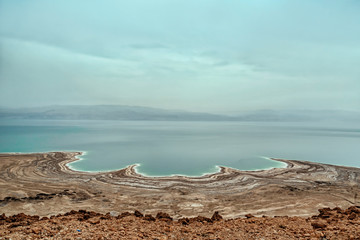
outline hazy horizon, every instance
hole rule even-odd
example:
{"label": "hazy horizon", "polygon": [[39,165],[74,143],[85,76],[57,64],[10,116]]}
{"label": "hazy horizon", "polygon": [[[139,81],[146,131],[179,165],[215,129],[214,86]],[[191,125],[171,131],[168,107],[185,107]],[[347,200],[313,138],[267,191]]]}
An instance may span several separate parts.
{"label": "hazy horizon", "polygon": [[103,1],[97,0],[89,2],[84,0],[51,2],[43,0],[14,1],[0,0],[0,107],[30,107],[54,105],[119,105],[138,106],[212,113],[223,113],[270,109],[275,110],[331,110],[360,111],[360,70],[359,66],[360,52],[360,2],[325,0],[269,1],[201,0],[197,1],[163,0]]}

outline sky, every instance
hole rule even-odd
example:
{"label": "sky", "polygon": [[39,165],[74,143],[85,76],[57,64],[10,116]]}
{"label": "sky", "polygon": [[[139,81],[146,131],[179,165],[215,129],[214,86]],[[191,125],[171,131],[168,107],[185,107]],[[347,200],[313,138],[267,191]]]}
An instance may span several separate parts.
{"label": "sky", "polygon": [[0,107],[27,107],[53,105],[84,105],[103,104],[147,106],[170,109],[211,112],[232,112],[268,109],[278,110],[317,109],[360,111],[360,0],[351,0],[191,0],[63,0],[59,1],[37,0],[0,0]]}

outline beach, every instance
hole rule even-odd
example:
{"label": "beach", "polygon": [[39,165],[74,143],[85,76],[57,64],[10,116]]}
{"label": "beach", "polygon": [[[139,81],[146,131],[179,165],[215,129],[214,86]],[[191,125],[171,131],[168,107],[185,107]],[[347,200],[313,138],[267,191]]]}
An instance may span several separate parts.
{"label": "beach", "polygon": [[226,167],[221,167],[219,172],[198,177],[173,176],[165,177],[148,177],[137,173],[135,164],[117,171],[101,172],[83,172],[71,170],[67,164],[77,160],[82,152],[49,152],[20,154],[22,153],[0,154],[0,211],[8,216],[20,213],[31,215],[46,216],[61,214],[74,210],[84,209],[104,214],[110,212],[115,215],[127,211],[133,211],[138,210],[145,214],[151,214],[155,215],[159,212],[164,212],[176,219],[201,215],[209,218],[217,210],[225,219],[243,217],[248,214],[256,216],[296,216],[307,217],[317,214],[319,208],[330,207],[339,207],[345,209],[351,206],[359,205],[360,181],[360,168],[346,167],[302,161],[279,159],[273,159],[287,164],[287,167],[255,171],[241,171]]}

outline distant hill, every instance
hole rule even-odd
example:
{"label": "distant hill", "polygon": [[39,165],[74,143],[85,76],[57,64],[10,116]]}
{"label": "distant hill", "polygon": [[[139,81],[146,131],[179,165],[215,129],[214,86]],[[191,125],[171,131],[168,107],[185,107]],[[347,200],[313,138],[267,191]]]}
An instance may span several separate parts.
{"label": "distant hill", "polygon": [[238,120],[247,121],[308,121],[319,121],[324,120],[347,121],[360,121],[360,112],[352,111],[330,110],[259,110],[255,111],[251,111],[235,113],[231,114],[231,116],[235,116]]}
{"label": "distant hill", "polygon": [[114,105],[105,105],[83,106],[78,105],[76,106],[55,106],[32,108],[10,109],[0,109],[0,118],[15,119],[55,119],[78,120],[157,120],[180,121],[195,121],[206,120],[210,121],[229,120],[233,119],[233,117],[213,114],[181,111],[168,110],[146,107]]}
{"label": "distant hill", "polygon": [[117,105],[67,105],[63,106],[54,106],[27,108],[0,108],[0,119],[26,119],[81,120],[135,120],[158,121],[276,121],[303,121],[334,120],[360,121],[360,113],[347,111],[315,111],[305,110],[299,111],[295,110],[285,111],[265,110],[241,112],[229,115],[207,113],[183,111],[169,110],[147,107]]}

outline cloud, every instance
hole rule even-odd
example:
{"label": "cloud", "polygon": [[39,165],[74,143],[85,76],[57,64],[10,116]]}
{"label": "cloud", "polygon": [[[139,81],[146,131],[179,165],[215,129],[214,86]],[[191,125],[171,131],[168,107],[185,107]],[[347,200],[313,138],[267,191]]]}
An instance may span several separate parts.
{"label": "cloud", "polygon": [[66,1],[54,2],[29,0],[15,3],[2,1],[0,12],[0,31],[2,50],[0,54],[2,61],[0,68],[0,103],[7,105],[86,104],[116,104],[141,105],[193,110],[216,111],[231,111],[268,108],[329,108],[359,110],[360,73],[358,62],[360,55],[359,4],[352,1],[341,2],[335,1],[280,1],[274,2],[264,1],[202,0],[193,2],[156,0],[150,2],[142,0],[130,1]]}
{"label": "cloud", "polygon": [[[125,47],[121,50],[125,56],[112,59],[79,53],[60,48],[28,41],[9,39],[2,39],[2,44],[5,48],[4,54],[6,58],[1,73],[3,94],[1,102],[21,105],[23,101],[35,104],[55,103],[59,101],[63,103],[69,103],[78,101],[82,98],[86,101],[109,101],[116,101],[123,104],[130,104],[140,99],[137,104],[144,105],[145,101],[157,105],[164,99],[170,99],[174,101],[187,100],[181,98],[188,98],[190,102],[195,98],[202,97],[208,91],[214,91],[208,86],[220,84],[217,80],[220,76],[225,83],[231,81],[231,76],[251,71],[251,66],[235,64],[216,66],[218,62],[222,62],[223,60],[192,53],[180,53],[173,49],[165,48],[143,48],[135,50],[131,47]],[[6,94],[10,92],[16,92],[20,94],[21,98],[15,95]],[[199,91],[199,87],[204,88],[203,92]],[[57,97],[52,94],[56,91]]]}

